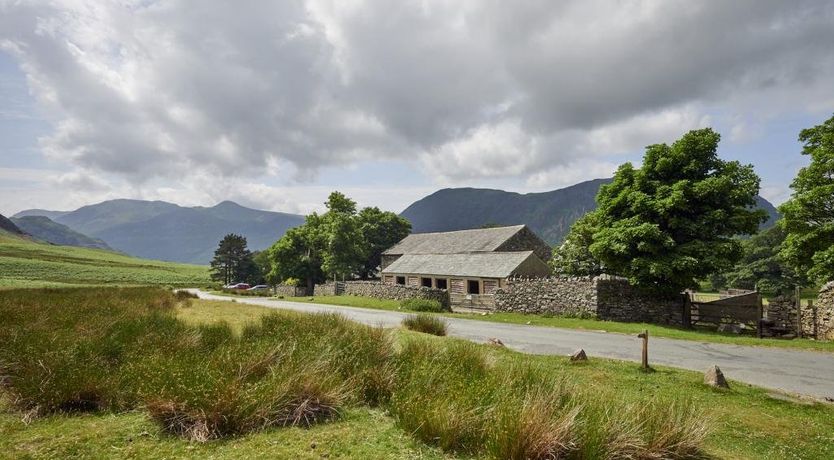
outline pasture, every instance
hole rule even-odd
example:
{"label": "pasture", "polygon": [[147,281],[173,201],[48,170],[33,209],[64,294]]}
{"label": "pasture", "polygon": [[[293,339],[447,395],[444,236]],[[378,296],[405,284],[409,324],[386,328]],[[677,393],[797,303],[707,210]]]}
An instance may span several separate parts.
{"label": "pasture", "polygon": [[68,246],[60,246],[37,242],[0,232],[0,289],[23,287],[62,287],[76,285],[154,285],[187,286],[205,286],[210,284],[208,266],[201,266],[140,259],[109,251]]}
{"label": "pasture", "polygon": [[384,331],[351,323],[332,315],[304,315],[227,302],[204,302],[152,288],[94,289],[12,290],[0,292],[0,312],[7,320],[0,327],[0,365],[5,378],[0,419],[0,451],[12,456],[136,456],[155,458],[178,456],[243,456],[265,453],[303,458],[545,458],[554,452],[567,458],[599,458],[610,455],[682,458],[693,455],[738,458],[826,458],[834,455],[834,411],[830,406],[773,398],[764,390],[734,382],[729,392],[705,388],[698,373],[662,368],[651,374],[641,373],[634,364],[593,358],[585,364],[570,364],[566,358],[523,355],[500,348],[405,331]]}

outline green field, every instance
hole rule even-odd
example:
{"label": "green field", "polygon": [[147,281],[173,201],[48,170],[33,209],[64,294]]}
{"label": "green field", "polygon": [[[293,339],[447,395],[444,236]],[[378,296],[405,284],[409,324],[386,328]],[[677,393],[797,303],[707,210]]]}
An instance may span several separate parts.
{"label": "green field", "polygon": [[[422,410],[449,395],[441,382],[467,383],[455,371],[456,364],[471,361],[473,353],[487,356],[485,375],[505,369],[528,369],[527,379],[563,382],[585,404],[611,409],[596,412],[600,428],[612,417],[623,422],[645,416],[645,407],[665,407],[684,415],[678,408],[689,407],[703,416],[710,430],[700,444],[699,458],[768,459],[798,458],[817,459],[834,457],[834,407],[796,400],[733,381],[730,390],[718,391],[703,386],[701,373],[660,367],[652,374],[641,373],[633,363],[593,358],[585,364],[572,364],[562,356],[532,356],[486,345],[470,346],[457,339],[437,338],[397,329],[393,336],[398,350],[408,349],[409,344],[424,344],[432,347],[417,346],[415,358],[434,349],[447,350],[431,359],[429,368],[413,368],[409,371],[417,380],[415,388],[426,388],[422,379],[442,379],[423,400],[420,392],[395,388],[389,407],[344,406],[336,419],[308,427],[273,428],[201,443],[168,433],[141,409],[68,414],[46,414],[30,419],[0,390],[0,458],[243,458],[262,457],[285,458],[389,458],[394,459],[495,458],[486,452],[442,449],[443,440],[423,435],[424,425],[414,428],[408,417],[426,417]],[[261,317],[276,314],[274,310],[228,301],[190,301],[176,307],[176,317],[194,327],[227,322],[236,335],[259,322]],[[467,420],[455,417],[466,413],[466,398],[451,401],[462,405],[444,412],[436,429],[457,435],[456,426],[467,429]],[[95,297],[100,302],[120,302],[133,296],[125,290],[114,297],[103,292]],[[463,385],[453,395],[477,394],[481,386]],[[443,368],[444,353],[469,352],[454,359]],[[38,302],[35,294],[21,294],[20,302]],[[422,404],[397,404],[404,395]],[[83,302],[86,294],[66,293]],[[593,426],[578,425],[579,432],[585,432]],[[661,427],[674,430],[678,421]],[[573,456],[569,458],[601,458],[597,456]],[[286,313],[300,319],[303,315]],[[505,424],[512,420],[497,418]],[[150,297],[143,293],[136,299]]]}
{"label": "green field", "polygon": [[0,233],[0,288],[33,287],[62,287],[74,285],[160,285],[183,286],[203,286],[209,283],[209,267],[140,259],[108,251],[67,246],[60,246],[36,242],[10,235],[6,233]]}

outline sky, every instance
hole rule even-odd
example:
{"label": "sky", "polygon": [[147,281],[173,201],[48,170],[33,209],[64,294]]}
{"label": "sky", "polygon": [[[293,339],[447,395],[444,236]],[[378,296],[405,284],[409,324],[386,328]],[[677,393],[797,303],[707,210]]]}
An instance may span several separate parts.
{"label": "sky", "polygon": [[0,213],[7,215],[29,208],[67,210],[108,199],[135,198],[207,206],[229,199],[259,209],[303,213],[321,209],[328,193],[338,189],[363,205],[398,211],[441,187],[488,187],[525,193],[556,189],[589,179],[610,176],[622,162],[639,163],[646,145],[673,141],[691,129],[711,127],[721,133],[720,157],[752,164],[762,180],[761,194],[778,205],[790,196],[790,180],[807,161],[797,140],[799,130],[819,124],[834,112],[834,1],[594,1],[450,1],[318,0],[298,1],[0,0]]}

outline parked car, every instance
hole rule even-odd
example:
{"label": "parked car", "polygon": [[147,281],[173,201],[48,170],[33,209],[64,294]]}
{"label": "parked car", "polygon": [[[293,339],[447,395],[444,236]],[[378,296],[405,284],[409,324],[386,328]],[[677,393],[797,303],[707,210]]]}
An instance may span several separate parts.
{"label": "parked car", "polygon": [[248,289],[248,291],[269,291],[270,289],[271,288],[267,285],[257,285]]}
{"label": "parked car", "polygon": [[245,283],[235,283],[237,284],[233,284],[226,286],[226,289],[230,289],[247,290],[251,287],[249,284]]}

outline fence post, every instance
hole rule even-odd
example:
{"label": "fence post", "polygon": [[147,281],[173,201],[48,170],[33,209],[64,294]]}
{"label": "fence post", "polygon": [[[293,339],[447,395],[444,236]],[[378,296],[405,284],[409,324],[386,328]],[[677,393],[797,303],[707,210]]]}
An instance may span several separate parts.
{"label": "fence post", "polygon": [[760,293],[757,294],[758,313],[757,318],[758,316],[757,323],[757,338],[761,339],[763,335],[762,326],[764,313],[763,312],[763,302],[762,297]]}
{"label": "fence post", "polygon": [[648,330],[644,329],[644,331],[640,334],[638,334],[638,338],[643,338],[642,345],[642,359],[641,366],[643,371],[647,372],[650,370],[648,362],[648,341],[649,335]]}
{"label": "fence post", "polygon": [[692,309],[691,300],[691,295],[689,292],[685,292],[683,301],[682,324],[683,328],[691,329],[691,307]]}

